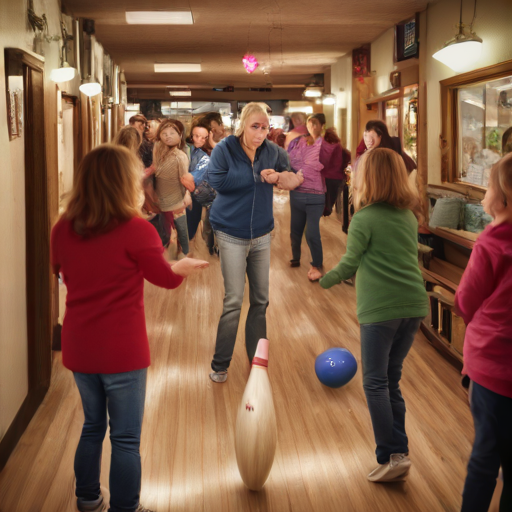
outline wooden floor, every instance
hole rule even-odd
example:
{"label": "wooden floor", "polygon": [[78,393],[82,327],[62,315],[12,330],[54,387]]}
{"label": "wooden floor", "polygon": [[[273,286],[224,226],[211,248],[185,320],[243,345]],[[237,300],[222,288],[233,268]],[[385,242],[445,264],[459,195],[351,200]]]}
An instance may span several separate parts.
{"label": "wooden floor", "polygon": [[[326,291],[307,279],[309,252],[304,242],[301,268],[289,268],[289,207],[286,194],[275,193],[276,228],[273,233],[268,333],[271,343],[269,369],[277,415],[278,443],[273,469],[263,491],[256,493],[246,490],[238,473],[234,449],[235,413],[250,371],[240,330],[227,384],[213,384],[208,377],[218,319],[222,308],[223,285],[218,258],[209,256],[201,239],[195,254],[211,261],[210,269],[187,280],[177,291],[166,291],[146,284],[146,314],[152,357],[149,373],[141,452],[143,468],[142,503],[158,512],[237,512],[248,511],[339,512],[430,512],[459,510],[465,473],[473,435],[472,421],[465,393],[459,384],[459,373],[436,352],[419,333],[405,364],[402,388],[407,405],[407,428],[413,465],[407,483],[373,484],[366,480],[367,473],[376,466],[372,428],[362,387],[361,370],[347,387],[335,390],[321,386],[314,373],[315,356],[332,346],[348,347],[360,364],[359,331],[355,311],[355,288],[344,284]],[[83,419],[79,396],[71,374],[61,366],[61,353],[54,354],[52,387],[0,476],[0,512],[66,512],[75,511],[73,459]],[[326,268],[330,270],[344,252],[346,237],[334,215],[321,221]],[[102,468],[102,487],[108,498],[109,441],[105,441]],[[242,319],[248,311],[245,302]]]}

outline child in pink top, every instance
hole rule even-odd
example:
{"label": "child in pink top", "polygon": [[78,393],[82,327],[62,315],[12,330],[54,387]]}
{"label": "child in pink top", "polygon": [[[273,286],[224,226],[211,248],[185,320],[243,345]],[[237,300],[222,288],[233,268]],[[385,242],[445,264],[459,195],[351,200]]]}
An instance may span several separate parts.
{"label": "child in pink top", "polygon": [[471,406],[475,427],[475,438],[463,494],[462,512],[482,512],[488,510],[493,494],[500,465],[503,469],[504,483],[499,512],[512,511],[512,316],[510,304],[512,297],[512,153],[493,166],[487,192],[482,202],[484,210],[495,219],[480,236],[476,243],[455,297],[456,311],[464,320],[467,325],[464,347],[464,372],[472,380],[471,397]]}

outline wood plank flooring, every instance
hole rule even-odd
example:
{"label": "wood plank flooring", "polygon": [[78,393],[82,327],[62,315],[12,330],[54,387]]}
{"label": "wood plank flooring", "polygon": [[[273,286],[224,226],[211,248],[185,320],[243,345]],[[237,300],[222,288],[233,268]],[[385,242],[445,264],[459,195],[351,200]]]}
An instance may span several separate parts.
{"label": "wood plank flooring", "polygon": [[[269,368],[277,415],[278,441],[275,463],[265,487],[259,494],[246,490],[239,475],[234,450],[235,414],[250,371],[241,327],[227,383],[214,385],[208,378],[217,324],[222,308],[223,287],[218,258],[209,256],[202,240],[196,243],[195,255],[211,260],[210,269],[189,279],[177,290],[166,291],[145,283],[146,312],[152,357],[149,373],[141,452],[143,468],[142,503],[158,512],[331,512],[430,512],[458,510],[473,434],[472,421],[465,393],[459,384],[459,373],[438,354],[419,333],[405,364],[402,388],[407,405],[407,426],[413,465],[407,483],[373,484],[366,480],[367,474],[375,465],[373,432],[363,391],[360,367],[352,382],[337,391],[321,385],[314,374],[314,357],[331,346],[347,347],[360,363],[359,331],[355,310],[355,288],[344,284],[326,291],[307,279],[309,252],[304,241],[301,268],[289,268],[289,207],[286,193],[275,193],[276,228],[273,233],[268,334],[271,342]],[[52,387],[0,476],[0,512],[69,512],[75,510],[73,460],[83,418],[79,395],[70,372],[62,367],[60,353],[54,353]],[[332,268],[344,252],[346,239],[334,215],[321,221],[326,269]],[[102,487],[107,498],[110,446],[106,440],[102,465]],[[242,320],[249,305],[245,301]]]}

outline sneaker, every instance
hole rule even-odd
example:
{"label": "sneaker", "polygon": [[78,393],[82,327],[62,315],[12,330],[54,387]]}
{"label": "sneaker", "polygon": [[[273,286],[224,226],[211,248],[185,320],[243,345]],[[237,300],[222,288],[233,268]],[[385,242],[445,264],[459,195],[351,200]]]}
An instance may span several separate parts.
{"label": "sneaker", "polygon": [[403,453],[391,454],[389,463],[381,464],[368,475],[368,480],[374,482],[390,482],[402,480],[406,477],[411,466],[411,462],[407,455]]}
{"label": "sneaker", "polygon": [[103,496],[101,496],[96,500],[85,500],[81,498],[77,498],[77,507],[80,512],[103,512],[107,510],[106,505],[103,500]]}
{"label": "sneaker", "polygon": [[227,379],[227,369],[223,371],[213,372],[209,374],[210,379],[214,382],[217,383],[224,383]]}

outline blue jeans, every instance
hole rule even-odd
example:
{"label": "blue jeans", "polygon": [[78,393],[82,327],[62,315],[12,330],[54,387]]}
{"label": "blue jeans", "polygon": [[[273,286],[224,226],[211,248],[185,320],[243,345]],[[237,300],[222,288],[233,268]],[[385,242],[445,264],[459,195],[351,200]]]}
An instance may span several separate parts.
{"label": "blue jeans", "polygon": [[323,253],[319,223],[324,211],[325,201],[325,194],[314,194],[290,191],[290,197],[291,219],[290,231],[292,254],[292,259],[299,262],[301,255],[301,244],[305,228],[306,230],[306,240],[310,250],[312,258],[311,265],[318,268],[323,267]]}
{"label": "blue jeans", "polygon": [[107,409],[110,426],[110,437],[112,448],[109,486],[110,490],[110,512],[133,512],[138,508],[141,482],[141,462],[139,450],[145,399],[147,368],[128,372],[115,374],[92,374],[74,373],[74,377],[81,396],[85,420],[75,457],[74,466],[76,478],[76,496],[86,500],[94,500],[100,497],[100,474],[102,450],[102,444],[107,428]]}
{"label": "blue jeans", "polygon": [[266,338],[266,312],[269,302],[270,238],[269,234],[250,240],[235,238],[217,230],[216,235],[220,256],[221,268],[224,280],[225,293],[223,310],[218,327],[215,351],[211,366],[214,371],[227,370],[231,361],[236,339],[244,293],[246,273],[249,281],[249,294],[250,304],[245,327],[245,340],[248,359],[252,361],[260,338]]}
{"label": "blue jeans", "polygon": [[487,512],[491,502],[495,487],[500,465],[502,466],[504,479],[503,488],[500,504],[500,512],[510,512],[512,508],[512,398],[500,395],[472,381],[471,398],[471,409],[474,421],[475,431],[475,438],[472,452],[468,465],[468,472],[463,493],[462,512]]}
{"label": "blue jeans", "polygon": [[411,347],[416,333],[421,322],[422,318],[404,318],[387,321],[360,325],[361,339],[361,349],[363,373],[363,385],[368,405],[375,437],[377,461],[380,465],[389,462],[391,453],[408,453],[408,440],[405,430],[405,403],[401,393],[399,383],[402,373],[403,362]]}

